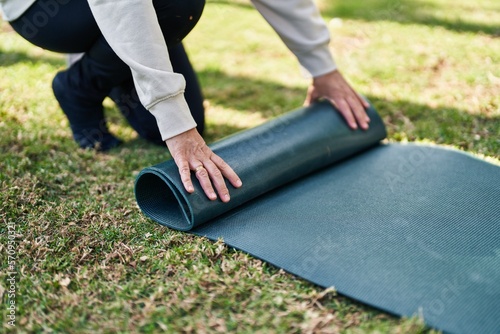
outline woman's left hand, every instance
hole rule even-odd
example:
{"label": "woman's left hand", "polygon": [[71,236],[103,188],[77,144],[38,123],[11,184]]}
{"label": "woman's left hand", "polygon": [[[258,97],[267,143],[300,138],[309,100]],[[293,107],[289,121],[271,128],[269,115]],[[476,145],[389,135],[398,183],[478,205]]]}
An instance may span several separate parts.
{"label": "woman's left hand", "polygon": [[368,129],[370,120],[365,110],[369,105],[349,84],[338,70],[335,70],[319,77],[315,77],[312,84],[308,90],[307,97],[304,104],[306,106],[315,101],[321,98],[324,98],[331,102],[339,111],[352,129],[357,129],[359,125],[362,129],[367,130]]}

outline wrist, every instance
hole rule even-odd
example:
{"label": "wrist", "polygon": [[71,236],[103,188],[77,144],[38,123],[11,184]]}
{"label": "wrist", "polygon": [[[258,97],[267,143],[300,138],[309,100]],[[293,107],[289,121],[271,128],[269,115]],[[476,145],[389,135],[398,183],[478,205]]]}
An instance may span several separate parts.
{"label": "wrist", "polygon": [[319,87],[331,85],[332,82],[338,82],[342,77],[341,73],[336,69],[332,71],[322,75],[313,78],[312,85],[316,87]]}
{"label": "wrist", "polygon": [[170,148],[185,143],[197,143],[204,142],[203,138],[201,136],[198,132],[196,128],[191,129],[174,136],[169,138],[164,141],[166,145]]}

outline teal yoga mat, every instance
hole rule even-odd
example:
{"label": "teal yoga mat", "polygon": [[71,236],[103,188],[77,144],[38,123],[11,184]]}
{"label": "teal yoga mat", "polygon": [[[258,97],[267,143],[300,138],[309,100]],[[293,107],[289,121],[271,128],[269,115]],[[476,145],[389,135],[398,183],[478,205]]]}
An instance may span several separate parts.
{"label": "teal yoga mat", "polygon": [[208,201],[198,184],[194,195],[184,191],[174,162],[170,160],[142,170],[136,180],[135,193],[138,204],[144,213],[162,225],[214,239],[223,238],[224,242],[320,286],[327,287],[333,286],[342,294],[399,316],[420,316],[430,326],[452,333],[500,333],[500,167],[455,150],[416,145],[379,144],[386,134],[383,122],[373,108],[368,110],[372,125],[368,131],[350,130],[330,104],[323,102],[291,112],[255,128],[241,132],[215,143],[211,147],[234,168],[243,181],[244,187],[237,189],[230,187],[232,200],[229,204]]}

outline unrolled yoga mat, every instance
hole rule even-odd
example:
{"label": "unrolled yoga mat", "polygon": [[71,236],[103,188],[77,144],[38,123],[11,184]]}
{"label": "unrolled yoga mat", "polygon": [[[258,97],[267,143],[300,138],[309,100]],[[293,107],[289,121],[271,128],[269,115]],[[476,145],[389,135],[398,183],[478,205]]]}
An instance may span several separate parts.
{"label": "unrolled yoga mat", "polygon": [[253,129],[241,132],[212,145],[212,149],[230,164],[240,176],[245,186],[239,189],[231,188],[231,203],[209,202],[198,185],[195,194],[184,192],[175,163],[171,160],[142,170],[136,181],[135,192],[138,204],[145,214],[163,225],[213,239],[223,238],[224,242],[323,287],[333,286],[342,294],[397,315],[422,317],[427,324],[447,332],[462,333],[500,333],[500,168],[459,151],[414,145],[378,144],[386,136],[384,124],[373,108],[368,111],[371,121],[369,131],[350,130],[337,112],[327,103],[319,103],[310,107],[296,110]]}

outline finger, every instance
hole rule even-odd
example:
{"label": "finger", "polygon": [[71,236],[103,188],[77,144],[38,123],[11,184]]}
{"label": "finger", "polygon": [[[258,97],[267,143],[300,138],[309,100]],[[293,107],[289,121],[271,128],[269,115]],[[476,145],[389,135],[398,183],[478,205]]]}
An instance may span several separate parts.
{"label": "finger", "polygon": [[310,87],[307,92],[306,98],[304,102],[304,106],[306,107],[309,106],[312,102],[313,97],[312,96],[312,90]]}
{"label": "finger", "polygon": [[357,98],[353,98],[349,97],[347,98],[349,105],[349,106],[357,122],[363,130],[367,130],[369,126],[368,125],[368,117],[364,108],[360,102]]}
{"label": "finger", "polygon": [[221,158],[217,155],[216,154],[212,154],[211,159],[213,162],[221,172],[223,176],[229,180],[232,185],[236,188],[238,188],[242,186],[242,182],[240,178],[239,177],[229,165]]}
{"label": "finger", "polygon": [[348,125],[351,129],[356,130],[358,127],[355,119],[347,102],[343,99],[339,99],[339,101],[336,101],[329,99],[330,102],[337,107],[338,110],[342,115],[348,124]]}
{"label": "finger", "polygon": [[177,158],[176,163],[178,167],[181,180],[187,192],[192,193],[194,192],[194,187],[192,183],[191,176],[191,172],[189,166],[189,165],[186,160],[182,158]]}
{"label": "finger", "polygon": [[[211,200],[216,200],[217,196],[212,186],[212,184],[207,170],[204,165],[200,162],[196,162],[191,164],[192,169],[195,171],[195,174],[199,182],[207,197]],[[201,166],[203,168],[198,168]]]}
{"label": "finger", "polygon": [[304,106],[306,107],[315,102],[320,98],[319,94],[318,94],[316,89],[312,86],[310,86],[307,92],[306,101],[305,99]]}
{"label": "finger", "polygon": [[[361,103],[365,109],[368,109],[370,106],[369,102],[365,99],[358,93],[356,93],[357,96]],[[368,120],[369,122],[369,119]]]}
{"label": "finger", "polygon": [[219,196],[223,202],[229,202],[230,198],[229,191],[224,180],[222,173],[219,169],[211,160],[204,161],[204,165],[207,170],[211,180],[216,189]]}
{"label": "finger", "polygon": [[308,107],[311,103],[311,98],[309,94],[306,97],[306,98],[303,105],[304,107]]}

